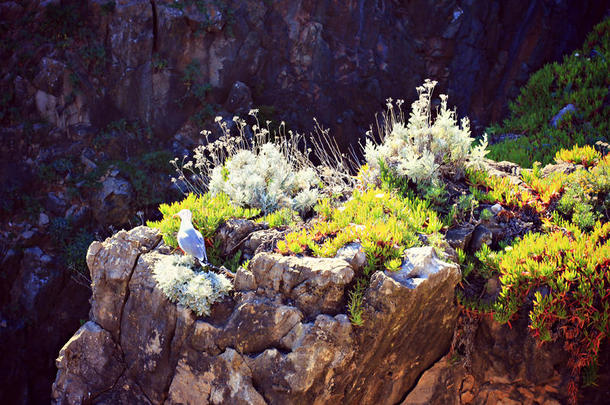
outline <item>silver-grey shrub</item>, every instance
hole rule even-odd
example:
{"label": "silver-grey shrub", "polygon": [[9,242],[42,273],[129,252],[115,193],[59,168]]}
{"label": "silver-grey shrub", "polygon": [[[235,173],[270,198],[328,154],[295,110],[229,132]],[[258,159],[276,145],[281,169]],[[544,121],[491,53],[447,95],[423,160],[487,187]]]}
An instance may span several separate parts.
{"label": "silver-grey shrub", "polygon": [[212,172],[209,187],[210,192],[214,195],[221,192],[227,194],[234,203],[242,207],[259,208],[266,214],[287,207],[303,213],[317,203],[320,180],[313,167],[305,167],[299,168],[289,162],[276,145],[272,143],[264,143],[258,151],[242,150],[227,160],[224,165],[215,167]]}
{"label": "silver-grey shrub", "polygon": [[[311,150],[307,148],[304,136],[288,131],[287,135],[283,121],[278,131],[271,136],[269,129],[261,127],[258,123],[249,127],[245,121],[237,116],[232,118],[238,133],[232,135],[227,122],[218,117],[216,121],[224,134],[217,140],[195,148],[193,160],[180,162],[175,158],[172,162],[180,175],[174,182],[184,187],[183,192],[192,192],[202,194],[208,191],[212,194],[225,193],[233,203],[242,207],[261,209],[266,214],[282,208],[290,208],[303,213],[310,209],[317,202],[321,183],[320,168],[315,167],[308,157]],[[207,131],[201,131],[205,137],[211,134]],[[250,112],[256,119],[256,109]]]}
{"label": "silver-grey shrub", "polygon": [[159,288],[171,302],[180,304],[190,309],[199,316],[210,315],[211,306],[219,301],[233,289],[232,283],[226,276],[212,272],[195,271],[196,267],[194,257],[188,256],[168,255],[156,262],[153,269],[153,276]]}
{"label": "silver-grey shrub", "polygon": [[377,143],[368,138],[364,147],[365,157],[370,170],[375,175],[379,175],[381,162],[399,175],[407,177],[414,182],[420,185],[435,183],[439,178],[440,174],[460,171],[467,167],[481,167],[487,151],[487,136],[485,135],[481,143],[474,147],[471,135],[469,119],[465,116],[459,124],[455,112],[447,107],[447,95],[440,95],[440,107],[434,119],[431,105],[433,89],[438,82],[427,79],[423,85],[417,88],[419,98],[412,104],[408,122],[401,111],[402,101],[397,101],[395,106],[390,98],[387,104],[388,112],[384,114],[382,123],[379,127],[381,142]]}

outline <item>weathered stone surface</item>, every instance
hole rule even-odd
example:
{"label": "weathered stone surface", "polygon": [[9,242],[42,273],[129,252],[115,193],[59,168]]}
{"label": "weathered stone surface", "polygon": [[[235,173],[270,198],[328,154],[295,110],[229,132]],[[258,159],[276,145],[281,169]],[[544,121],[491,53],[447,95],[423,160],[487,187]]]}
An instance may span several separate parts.
{"label": "weathered stone surface", "polygon": [[[68,157],[81,155],[65,148],[64,144],[89,143],[106,124],[123,118],[153,129],[153,138],[169,139],[192,116],[208,105],[223,104],[233,84],[240,80],[251,89],[254,106],[267,105],[266,113],[275,121],[284,120],[294,129],[310,131],[313,116],[317,116],[342,145],[353,141],[367,129],[375,113],[383,108],[385,97],[406,98],[406,106],[416,95],[414,89],[426,76],[440,80],[439,91],[448,91],[460,114],[472,117],[474,130],[503,115],[504,105],[533,70],[580,45],[589,28],[605,14],[605,2],[529,1],[524,8],[520,1],[478,2],[417,0],[410,2],[332,2],[315,0],[262,2],[257,0],[197,1],[181,10],[175,0],[48,0],[24,2],[8,1],[0,3],[0,19],[5,30],[1,86],[10,110],[15,110],[23,118],[0,129],[0,190],[12,193],[13,188],[5,187],[4,177],[30,191],[33,181],[18,179],[14,171],[24,160],[33,169],[39,167],[38,153],[52,146]],[[49,380],[35,383],[37,372],[28,367],[28,377],[18,389],[9,382],[0,384],[0,392],[30,392],[24,402],[46,402]],[[28,349],[49,333],[46,329],[29,328],[27,338],[13,337],[41,368],[47,367],[59,346],[44,353]],[[90,171],[107,157],[125,159],[124,137],[114,131],[109,142],[100,144],[99,160],[88,155],[84,162]],[[198,64],[195,83],[213,85],[204,102],[187,93],[185,70]],[[42,308],[54,308],[59,301],[72,302],[61,294],[52,294]],[[78,324],[77,312],[88,305],[85,293],[80,302],[73,301],[72,314]],[[59,20],[48,19],[47,5],[62,7]],[[139,133],[133,143],[150,146],[148,134]],[[26,123],[47,120],[49,128],[43,131]],[[61,24],[76,16],[84,28]],[[42,27],[47,35],[27,35],[29,29]],[[96,134],[73,129],[80,125],[95,127]],[[49,183],[40,197],[58,188]],[[55,335],[73,333],[73,325]],[[10,285],[3,289],[9,301]],[[0,394],[0,402],[13,402]],[[69,30],[67,37],[55,29]],[[180,156],[191,148],[180,148]],[[70,277],[62,273],[62,284]],[[176,102],[187,96],[183,106]]]}
{"label": "weathered stone surface", "polygon": [[355,343],[353,327],[345,315],[337,315],[333,317],[326,315],[318,315],[312,323],[298,324],[285,341],[291,351],[285,355],[275,348],[268,349],[254,358],[249,358],[249,364],[253,372],[253,378],[257,386],[269,403],[287,404],[310,403],[316,404],[348,402],[341,390],[349,380],[344,373],[346,368],[353,364],[355,353]]}
{"label": "weathered stone surface", "polygon": [[[439,404],[454,405],[471,403],[472,398],[469,389],[466,384],[462,384],[462,387],[454,385],[454,381],[461,381],[466,373],[465,369],[456,367],[456,371],[452,372],[448,359],[444,357],[436,363],[421,376],[416,385],[409,393],[400,405],[420,405]],[[463,391],[461,395],[459,391]]]}
{"label": "weathered stone surface", "polygon": [[541,177],[545,178],[549,176],[554,173],[569,174],[575,171],[582,166],[578,165],[568,162],[560,162],[556,164],[550,164],[541,169],[540,173]]}
{"label": "weathered stone surface", "polygon": [[53,385],[53,398],[63,404],[78,405],[93,399],[101,392],[111,388],[123,371],[123,365],[119,349],[108,332],[90,320],[82,326],[60,351],[57,361],[58,372],[56,381]]}
{"label": "weathered stone surface", "polygon": [[116,382],[114,385],[115,389],[103,392],[92,401],[97,404],[111,405],[116,404],[128,404],[151,405],[152,403],[146,396],[138,384],[134,382],[124,375],[122,375]]}
{"label": "weathered stone surface", "polygon": [[363,248],[361,244],[357,243],[349,243],[343,247],[338,250],[334,258],[342,259],[348,262],[354,270],[361,270],[365,266],[367,262],[365,253]]}
{"label": "weathered stone surface", "polygon": [[338,313],[344,304],[344,292],[346,287],[352,280],[355,273],[346,261],[339,259],[324,259],[285,257],[277,254],[259,254],[253,260],[250,266],[254,275],[257,287],[262,289],[269,295],[281,294],[294,301],[297,307],[308,317],[323,313]]}
{"label": "weathered stone surface", "polygon": [[489,246],[492,242],[494,236],[491,230],[490,230],[484,225],[480,224],[475,227],[472,236],[469,246],[471,251],[475,252],[479,250],[484,244]]}
{"label": "weathered stone surface", "polygon": [[243,117],[247,116],[249,112],[252,107],[252,95],[250,90],[248,86],[242,82],[238,81],[233,84],[230,90],[229,95],[223,107],[228,111]]}
{"label": "weathered stone surface", "polygon": [[511,183],[518,185],[522,184],[522,180],[519,178],[521,169],[520,166],[512,162],[504,161],[498,162],[486,159],[485,162],[485,168],[488,174],[488,175],[497,177],[508,178]]}
{"label": "weathered stone surface", "polygon": [[[140,256],[134,269],[128,285],[129,295],[124,304],[123,314],[120,327],[120,344],[123,352],[126,365],[126,375],[138,384],[148,399],[154,403],[159,403],[163,401],[172,371],[176,364],[179,348],[182,344],[195,319],[192,312],[170,303],[161,291],[156,287],[156,282],[151,278],[152,266],[161,256],[156,252]],[[140,308],[146,308],[145,313],[140,313]]]}
{"label": "weathered stone surface", "polygon": [[39,215],[38,226],[43,227],[48,225],[50,221],[48,215],[42,212]]}
{"label": "weathered stone surface", "polygon": [[[328,4],[318,0],[295,3],[280,1],[270,2],[229,0],[219,5],[212,0],[177,7],[173,0],[143,0],[119,1],[110,13],[102,0],[85,2],[89,24],[100,38],[105,38],[106,70],[101,78],[104,97],[91,90],[82,104],[90,106],[92,117],[104,117],[108,112],[144,122],[152,127],[155,133],[170,138],[199,107],[194,99],[177,109],[174,101],[185,95],[187,88],[182,79],[186,66],[196,61],[200,69],[196,83],[211,83],[209,102],[223,105],[235,82],[240,82],[253,91],[254,105],[281,105],[281,118],[301,129],[311,128],[311,117],[317,117],[345,144],[354,142],[357,134],[362,134],[387,97],[413,99],[417,96],[414,90],[427,76],[439,80],[442,90],[451,94],[460,114],[469,114],[476,130],[481,129],[493,119],[498,120],[505,114],[507,100],[517,95],[518,89],[536,69],[579,46],[589,29],[605,12],[604,5],[589,0],[577,5],[567,2],[530,2],[525,8],[516,0],[494,4],[446,0],[442,1],[418,0],[405,5],[392,2],[381,4],[365,3],[357,7],[343,2]],[[40,110],[51,118],[64,103],[46,96],[61,97],[45,85],[41,85]],[[238,97],[245,102],[227,102],[225,109],[232,112],[247,113],[248,97]],[[47,60],[56,60],[57,56],[42,54],[39,71],[52,73],[55,69]],[[9,7],[3,3],[9,17],[22,7]],[[35,82],[57,83],[40,79]]]}
{"label": "weathered stone surface", "polygon": [[273,228],[271,229],[264,229],[252,232],[243,245],[244,248],[243,253],[244,257],[250,259],[257,253],[273,251],[277,242],[282,236],[282,232]]}
{"label": "weathered stone surface", "polygon": [[474,227],[470,226],[466,226],[449,229],[444,237],[447,241],[454,249],[459,248],[465,250],[470,242],[473,232]]}
{"label": "weathered stone surface", "polygon": [[[421,269],[420,276],[427,276],[413,289],[379,272],[374,274],[362,302],[364,326],[354,327],[345,313],[346,289],[353,280],[354,271],[346,260],[288,257],[262,252],[250,262],[249,270],[239,268],[235,280],[237,292],[229,301],[215,304],[209,317],[197,318],[188,310],[169,302],[157,287],[152,277],[152,267],[166,249],[162,245],[149,252],[159,239],[158,233],[141,226],[129,232],[122,231],[103,243],[96,242],[90,248],[88,259],[94,281],[91,317],[98,321],[108,340],[115,343],[120,356],[114,360],[120,373],[107,373],[114,378],[92,380],[96,387],[104,387],[104,392],[87,398],[93,403],[133,403],[236,404],[367,403],[394,404],[403,396],[421,372],[447,350],[457,310],[453,302],[454,287],[459,278],[458,266],[444,265],[434,257],[419,264],[437,266],[432,270]],[[63,362],[53,395],[58,404],[87,392],[77,378],[92,366],[84,355],[78,366]],[[98,340],[89,344],[102,347],[89,351],[97,354],[97,361],[105,365],[114,354]],[[79,345],[75,352],[90,350]],[[68,380],[79,382],[68,388]],[[85,341],[77,333],[76,342]]]}
{"label": "weathered stone surface", "polygon": [[250,220],[242,219],[230,219],[220,226],[215,236],[220,242],[222,256],[227,257],[233,256],[238,250],[243,249],[243,246],[248,236],[252,233],[266,228],[266,226]]}
{"label": "weathered stone surface", "polygon": [[256,279],[253,273],[248,269],[243,267],[239,267],[235,275],[234,283],[234,287],[236,291],[249,291],[256,290],[257,285],[256,283]]}
{"label": "weathered stone surface", "polygon": [[502,205],[498,203],[497,203],[490,207],[491,212],[495,215],[499,214],[503,209]]}
{"label": "weathered stone surface", "polygon": [[469,368],[464,366],[465,362],[458,357],[451,360],[449,354],[439,361],[422,375],[417,384],[401,404],[405,405],[428,404],[434,405],[506,403],[524,404],[545,403],[568,403],[566,385],[569,372],[565,366],[567,358],[559,343],[545,344],[542,348],[530,334],[524,333],[527,329],[527,317],[520,317],[518,321],[512,324],[512,328],[507,325],[501,325],[491,319],[483,318],[468,339],[472,339],[471,345],[477,349],[468,355]]}
{"label": "weathered stone surface", "polygon": [[46,254],[40,247],[37,246],[24,249],[23,256],[21,263],[21,270],[12,286],[11,295],[11,301],[22,307],[30,314],[42,316],[50,308],[41,308],[42,304],[57,292],[58,284],[60,281],[60,274],[52,265],[52,257]]}
{"label": "weathered stone surface", "polygon": [[411,288],[422,280],[427,279],[430,275],[435,274],[443,270],[451,269],[459,272],[458,266],[441,261],[438,257],[433,247],[428,246],[424,247],[416,247],[405,250],[405,258],[399,271],[394,272],[388,271],[384,271],[386,275],[400,283]]}
{"label": "weathered stone surface", "polygon": [[[458,312],[453,303],[454,297],[454,288],[460,279],[460,271],[456,265],[447,265],[439,268],[437,272],[428,272],[428,278],[416,283],[415,289],[411,284],[397,281],[384,273],[378,272],[372,276],[370,286],[365,292],[363,307],[363,317],[365,328],[371,332],[359,342],[360,347],[368,349],[358,352],[356,363],[359,367],[349,371],[357,373],[358,377],[353,379],[347,398],[358,399],[360,403],[396,404],[415,383],[425,364],[431,364],[443,355],[449,346]],[[383,337],[372,332],[383,328]],[[401,345],[400,351],[396,349],[396,345]]]}
{"label": "weathered stone surface", "polygon": [[[8,245],[5,235],[0,231],[0,274],[0,341],[5,349],[0,359],[0,402],[10,404],[43,403],[50,401],[50,391],[49,376],[58,374],[55,364],[46,360],[49,353],[56,357],[58,352],[80,325],[79,320],[86,319],[88,310],[87,301],[91,292],[74,282],[71,274],[61,266],[48,249],[47,244],[19,249],[10,249],[17,243],[24,243],[11,236]],[[37,232],[31,239],[36,239],[41,233]]]}
{"label": "weathered stone surface", "polygon": [[239,353],[228,347],[225,352],[217,356],[211,356],[194,351],[185,352],[185,357],[180,360],[176,369],[176,373],[169,388],[168,404],[212,404],[219,405],[227,403],[249,405],[263,405],[267,403],[254,387],[252,383],[252,371]]}
{"label": "weathered stone surface", "polygon": [[93,242],[88,250],[86,259],[91,275],[93,293],[91,302],[92,304],[90,318],[113,335],[114,339],[118,339],[121,319],[127,288],[139,255],[155,246],[159,241],[161,237],[157,231],[146,227],[137,227],[128,232],[121,231],[104,242]]}
{"label": "weathered stone surface", "polygon": [[242,301],[238,302],[221,335],[215,343],[223,350],[227,347],[236,348],[240,353],[247,354],[261,352],[267,348],[279,346],[281,339],[290,332],[292,328],[304,318],[303,314],[295,307],[283,305],[279,302],[275,302],[266,297],[261,297],[252,293],[243,295]]}
{"label": "weathered stone surface", "polygon": [[555,127],[556,128],[563,118],[565,114],[569,113],[570,112],[575,113],[576,111],[576,107],[572,104],[571,103],[560,109],[560,111],[554,116],[552,118],[550,122],[551,126]]}

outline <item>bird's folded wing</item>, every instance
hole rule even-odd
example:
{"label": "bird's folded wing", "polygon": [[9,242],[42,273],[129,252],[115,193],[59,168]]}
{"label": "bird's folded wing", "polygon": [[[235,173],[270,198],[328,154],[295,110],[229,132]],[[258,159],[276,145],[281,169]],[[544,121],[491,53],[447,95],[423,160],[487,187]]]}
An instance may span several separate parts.
{"label": "bird's folded wing", "polygon": [[205,242],[200,232],[192,228],[179,232],[178,238],[181,246],[183,250],[192,255],[200,259],[204,258],[206,254],[205,251]]}

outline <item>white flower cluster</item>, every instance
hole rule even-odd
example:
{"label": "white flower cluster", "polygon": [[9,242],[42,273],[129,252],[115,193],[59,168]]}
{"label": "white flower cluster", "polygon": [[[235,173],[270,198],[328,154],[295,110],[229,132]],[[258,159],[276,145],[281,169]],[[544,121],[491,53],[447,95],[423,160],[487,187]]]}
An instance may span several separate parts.
{"label": "white flower cluster", "polygon": [[223,275],[210,272],[194,272],[195,264],[194,259],[190,256],[183,256],[171,255],[163,258],[156,263],[153,270],[153,277],[161,290],[171,302],[180,304],[190,309],[199,316],[204,315],[208,316],[212,305],[226,295],[233,287],[231,281]]}
{"label": "white flower cluster", "polygon": [[289,207],[302,213],[317,203],[320,179],[312,167],[306,167],[299,170],[295,169],[275,144],[266,142],[257,153],[250,150],[241,150],[229,159],[224,164],[213,169],[209,185],[209,189],[212,194],[223,193],[227,194],[234,203],[242,207],[259,208],[266,214],[285,207]]}
{"label": "white flower cluster", "polygon": [[[386,121],[382,133],[382,143],[377,145],[367,139],[364,150],[367,163],[372,170],[379,173],[381,162],[417,184],[430,184],[438,179],[439,171],[461,169],[472,166],[480,168],[487,153],[487,136],[485,135],[481,143],[473,148],[469,120],[465,116],[458,125],[455,111],[447,108],[447,95],[440,95],[441,103],[435,119],[432,118],[431,103],[432,92],[437,82],[426,79],[425,83],[417,89],[420,97],[412,105],[410,116],[406,124],[401,112],[395,113],[392,100],[388,100],[388,112],[384,117]],[[401,100],[397,104],[400,110]]]}

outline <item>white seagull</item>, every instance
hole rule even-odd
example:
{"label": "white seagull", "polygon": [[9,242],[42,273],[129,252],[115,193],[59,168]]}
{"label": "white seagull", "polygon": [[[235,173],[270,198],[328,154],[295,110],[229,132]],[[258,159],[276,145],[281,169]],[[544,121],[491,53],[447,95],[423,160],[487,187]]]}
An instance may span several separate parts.
{"label": "white seagull", "polygon": [[198,259],[202,263],[207,263],[207,256],[205,246],[205,241],[200,232],[193,227],[192,222],[192,215],[191,211],[187,209],[184,209],[172,216],[181,218],[181,224],[177,236],[178,245],[183,252],[193,256]]}

